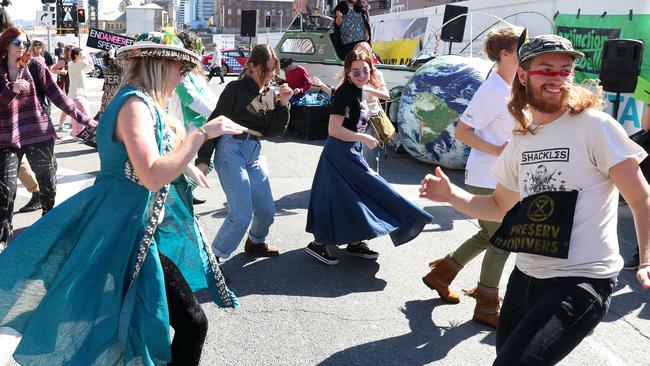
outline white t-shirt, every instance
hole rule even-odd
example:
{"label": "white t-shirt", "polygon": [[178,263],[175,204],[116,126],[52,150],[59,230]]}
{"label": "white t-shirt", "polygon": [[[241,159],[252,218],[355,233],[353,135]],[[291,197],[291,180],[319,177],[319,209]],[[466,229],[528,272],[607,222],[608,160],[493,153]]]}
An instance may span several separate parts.
{"label": "white t-shirt", "polygon": [[527,275],[537,278],[566,277],[573,276],[593,278],[610,278],[616,276],[622,267],[622,259],[619,253],[617,231],[618,191],[608,175],[610,168],[628,158],[634,158],[640,163],[648,154],[639,146],[630,140],[618,122],[604,112],[588,109],[573,117],[567,113],[551,123],[539,126],[535,134],[515,135],[496,162],[491,172],[500,184],[510,190],[519,192],[521,198],[545,191],[560,191],[579,190],[567,259],[554,258],[517,252],[516,266]]}
{"label": "white t-shirt", "polygon": [[[498,73],[493,72],[479,88],[475,93],[467,108],[461,116],[460,121],[473,128],[476,135],[487,142],[499,146],[511,139],[515,123],[514,119],[507,109],[507,104],[511,94],[511,88]],[[472,186],[495,189],[496,185],[495,179],[488,173],[496,161],[498,157],[479,150],[472,148],[465,169],[465,183]]]}
{"label": "white t-shirt", "polygon": [[[362,99],[366,101],[369,107],[370,115],[375,115],[379,113],[382,109],[381,102],[378,97],[369,93],[364,91],[362,94]],[[383,75],[382,71],[377,70],[375,75],[378,80],[380,85],[386,85]]]}
{"label": "white t-shirt", "polygon": [[212,68],[216,67],[217,66],[221,66],[222,61],[222,57],[221,52],[219,49],[215,49],[213,52],[213,54],[212,58],[210,62]]}

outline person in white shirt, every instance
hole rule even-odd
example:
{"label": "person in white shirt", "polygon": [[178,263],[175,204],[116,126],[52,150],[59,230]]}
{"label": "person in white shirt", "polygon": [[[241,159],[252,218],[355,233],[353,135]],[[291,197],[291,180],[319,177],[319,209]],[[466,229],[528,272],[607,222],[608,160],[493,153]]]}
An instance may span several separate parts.
{"label": "person in white shirt", "polygon": [[[517,53],[516,48],[522,29],[511,26],[492,29],[488,34],[483,47],[484,54],[496,64],[487,79],[478,89],[461,117],[456,129],[455,138],[472,148],[466,165],[465,181],[468,191],[474,194],[491,194],[496,186],[496,180],[488,173],[512,136],[515,125],[514,119],[507,109],[507,105],[511,92],[511,85],[518,67]],[[509,252],[498,249],[489,244],[489,240],[499,227],[499,222],[479,220],[480,231],[460,245],[453,253],[430,263],[430,272],[423,278],[423,282],[432,289],[437,291],[443,300],[450,303],[459,303],[460,295],[449,287],[451,282],[465,265],[485,250],[479,280],[476,288],[465,292],[477,300],[473,320],[495,328],[499,317],[499,283]]]}
{"label": "person in white shirt", "polygon": [[[68,96],[74,100],[78,108],[81,108],[85,113],[90,114],[90,109],[87,98],[88,94],[86,88],[86,74],[94,69],[94,64],[84,54],[81,48],[73,48],[70,54],[71,56],[71,62],[67,65],[70,83]],[[75,137],[86,126],[73,120],[72,127],[72,133]]]}
{"label": "person in white shirt", "polygon": [[556,364],[569,354],[598,324],[607,313],[617,276],[624,263],[618,251],[617,222],[619,190],[633,213],[641,262],[635,275],[643,288],[650,289],[650,188],[638,165],[648,155],[641,147],[630,140],[621,125],[606,113],[599,111],[603,106],[602,90],[591,91],[572,84],[575,59],[585,55],[574,50],[569,40],[555,35],[543,35],[532,38],[521,47],[518,54],[520,65],[512,89],[512,98],[508,105],[517,123],[516,134],[503,151],[491,172],[498,182],[492,195],[473,195],[451,184],[440,168],[425,177],[420,187],[420,196],[439,202],[448,202],[463,213],[486,220],[503,222],[490,243],[503,249],[517,252],[516,265],[509,279],[496,334],[497,357],[492,365]]}
{"label": "person in white shirt", "polygon": [[216,75],[220,76],[221,84],[225,82],[222,70],[222,55],[220,50],[218,44],[213,44],[214,48],[213,55],[210,62],[211,69],[208,78],[208,82]]}
{"label": "person in white shirt", "polygon": [[[374,84],[370,82],[363,87],[362,98],[367,103],[371,118],[381,114],[386,115],[381,104],[383,102],[387,101],[390,97],[382,72],[376,69],[375,74]],[[363,155],[370,168],[379,174],[379,165],[380,151],[381,147],[378,146],[372,149],[363,144]],[[354,50],[361,50],[366,52],[373,58],[373,52],[371,46],[368,42],[360,42],[355,45]],[[366,129],[365,133],[376,136],[372,123],[368,123]]]}

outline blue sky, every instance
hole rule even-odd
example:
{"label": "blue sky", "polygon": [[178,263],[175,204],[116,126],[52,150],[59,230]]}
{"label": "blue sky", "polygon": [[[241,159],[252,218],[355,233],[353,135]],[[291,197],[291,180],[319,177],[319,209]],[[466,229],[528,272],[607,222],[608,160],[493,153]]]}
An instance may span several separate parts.
{"label": "blue sky", "polygon": [[[12,0],[12,4],[7,8],[12,18],[19,19],[34,20],[36,16],[36,11],[42,10],[42,4],[40,0]],[[121,0],[99,0],[100,8],[100,13],[108,11],[116,10]],[[88,3],[85,0],[84,3]]]}

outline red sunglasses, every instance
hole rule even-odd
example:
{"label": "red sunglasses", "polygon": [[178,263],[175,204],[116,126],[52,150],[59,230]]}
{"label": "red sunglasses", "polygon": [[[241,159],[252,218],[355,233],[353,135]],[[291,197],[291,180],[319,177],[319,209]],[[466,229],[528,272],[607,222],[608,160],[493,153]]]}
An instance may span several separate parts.
{"label": "red sunglasses", "polygon": [[574,74],[571,72],[565,72],[567,71],[561,72],[557,72],[538,70],[532,70],[528,71],[529,76],[530,75],[540,75],[548,77],[554,77],[558,76],[567,77]]}

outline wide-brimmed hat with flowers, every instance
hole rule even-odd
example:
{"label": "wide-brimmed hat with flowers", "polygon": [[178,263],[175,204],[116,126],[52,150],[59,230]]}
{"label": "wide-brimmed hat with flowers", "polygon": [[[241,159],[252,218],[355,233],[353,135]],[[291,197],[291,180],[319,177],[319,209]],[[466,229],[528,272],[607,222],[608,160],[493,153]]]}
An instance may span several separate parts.
{"label": "wide-brimmed hat with flowers", "polygon": [[175,35],[173,31],[165,31],[164,33],[160,32],[152,32],[144,33],[138,36],[134,44],[122,47],[117,50],[116,61],[123,66],[127,64],[130,59],[138,57],[166,58],[182,62],[185,68],[192,69],[200,63],[200,56],[192,51],[185,49],[181,40]]}

